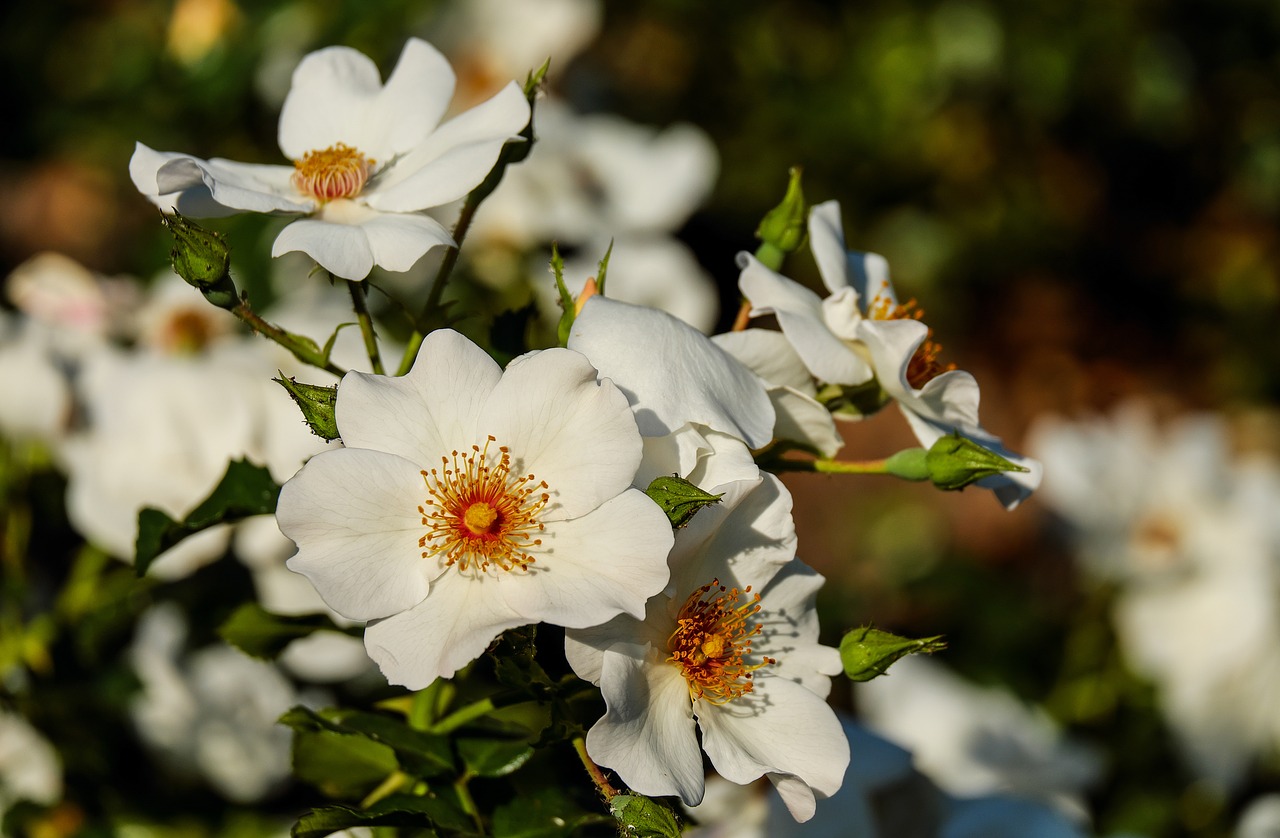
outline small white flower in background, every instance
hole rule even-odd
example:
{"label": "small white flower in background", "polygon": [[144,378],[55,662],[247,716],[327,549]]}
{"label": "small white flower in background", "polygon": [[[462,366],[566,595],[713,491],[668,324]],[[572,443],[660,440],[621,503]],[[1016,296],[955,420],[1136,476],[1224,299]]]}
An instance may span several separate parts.
{"label": "small white flower in background", "polygon": [[1101,768],[1097,755],[1083,746],[1066,739],[1044,711],[1026,706],[1006,690],[973,686],[931,659],[915,656],[895,663],[889,676],[857,685],[857,701],[863,721],[874,731],[912,751],[918,769],[948,793],[958,796],[1012,794],[1048,803],[1074,819],[1086,819],[1083,792],[1097,779]]}
{"label": "small white flower in background", "polygon": [[591,626],[621,613],[642,615],[646,599],[665,585],[672,527],[657,505],[630,485],[641,457],[641,440],[625,397],[576,352],[555,348],[516,358],[505,372],[476,345],[449,329],[427,336],[408,376],[390,377],[348,373],[339,389],[335,417],[345,448],[317,454],[282,490],[277,510],[279,528],[299,546],[288,566],[308,577],[332,609],[354,620],[367,620],[365,646],[391,682],[419,689],[474,659],[505,629],[542,621],[570,627]]}
{"label": "small white flower in background", "polygon": [[292,685],[271,664],[251,659],[225,644],[207,647],[185,656],[182,652],[187,630],[178,607],[167,604],[150,609],[140,620],[129,658],[143,686],[130,711],[143,740],[182,770],[199,772],[226,798],[241,804],[261,799],[282,784],[290,773],[290,731],[275,721],[300,700]]}
{"label": "small white flower in background", "polygon": [[63,791],[62,770],[58,754],[46,739],[20,715],[0,711],[0,818],[14,804],[23,800],[45,805],[53,804],[61,798]]}
{"label": "small white flower in background", "polygon": [[725,494],[720,504],[702,509],[678,535],[671,556],[672,578],[667,590],[649,600],[643,619],[624,614],[600,626],[566,632],[566,654],[576,673],[600,687],[608,712],[587,732],[586,747],[593,760],[616,771],[631,788],[646,795],[677,795],[689,806],[703,799],[704,779],[699,741],[719,774],[738,784],[769,776],[796,820],[806,820],[814,813],[815,797],[828,797],[838,789],[849,761],[849,747],[835,714],[825,702],[831,679],[841,668],[837,651],[817,644],[818,624],[812,601],[824,579],[796,559],[790,497],[772,474],[710,489]]}
{"label": "small white flower in background", "polygon": [[1280,467],[1270,456],[1233,456],[1227,420],[1219,414],[1189,414],[1160,427],[1150,406],[1131,401],[1108,416],[1072,422],[1057,418],[1044,419],[1031,430],[1030,441],[1052,471],[1044,498],[1068,525],[1082,567],[1097,580],[1115,585],[1112,621],[1128,666],[1156,686],[1159,705],[1193,772],[1229,790],[1240,784],[1255,759],[1280,745],[1280,725],[1270,704],[1256,697],[1280,692],[1280,531],[1274,511],[1280,507]]}
{"label": "small white flower in background", "polygon": [[[887,261],[877,254],[846,251],[838,203],[831,201],[811,207],[808,227],[811,248],[830,296],[823,299],[809,289],[769,269],[749,254],[740,254],[740,289],[752,305],[752,316],[773,314],[800,362],[819,383],[855,388],[875,381],[886,396],[895,401],[924,448],[955,431],[1018,465],[1027,467],[1030,472],[1001,474],[978,481],[977,486],[991,489],[1002,504],[1012,509],[1038,487],[1043,472],[1039,462],[1013,454],[979,424],[979,389],[972,375],[939,362],[940,347],[930,339],[931,330],[917,319],[922,314],[913,302],[899,303],[889,278]],[[741,342],[761,338],[748,332],[725,349],[758,356],[765,350],[748,348]]]}
{"label": "small white flower in background", "polygon": [[431,248],[455,243],[445,227],[420,211],[458,200],[478,185],[493,167],[504,143],[518,135],[528,122],[530,109],[521,89],[512,83],[486,102],[440,125],[454,91],[455,76],[444,57],[425,41],[410,39],[385,86],[373,61],[348,47],[330,47],[307,55],[294,72],[292,86],[282,108],[278,137],[281,150],[293,166],[252,164],[155,151],[139,142],[129,166],[135,186],[164,212],[175,209],[193,217],[222,216],[244,211],[308,216],[285,227],[274,242],[273,255],[301,250],[334,275],[353,280],[364,279],[375,265],[394,271],[406,271]]}

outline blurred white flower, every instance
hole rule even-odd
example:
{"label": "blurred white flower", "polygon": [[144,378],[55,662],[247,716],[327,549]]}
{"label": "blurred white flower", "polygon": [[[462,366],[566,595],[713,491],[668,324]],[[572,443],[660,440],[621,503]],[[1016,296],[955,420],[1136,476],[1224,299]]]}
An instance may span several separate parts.
{"label": "blurred white flower", "polygon": [[0,712],[0,817],[16,802],[23,800],[45,805],[53,804],[62,797],[63,790],[62,768],[58,754],[46,739],[19,714]]}
{"label": "blurred white flower", "polygon": [[[1011,509],[1032,493],[1043,475],[1039,463],[1006,450],[998,439],[981,427],[978,415],[979,391],[973,375],[939,363],[940,347],[930,339],[930,329],[917,319],[921,312],[911,302],[900,304],[889,279],[887,262],[877,254],[846,251],[838,203],[831,201],[811,207],[808,226],[811,248],[830,296],[824,298],[763,265],[751,254],[740,254],[740,289],[752,305],[751,316],[773,314],[799,360],[819,383],[855,389],[874,380],[886,396],[896,402],[922,446],[928,448],[942,437],[956,432],[1030,470],[1026,473],[1007,473],[979,480],[976,485],[991,489],[1001,503]],[[861,404],[857,415],[874,411]],[[740,348],[740,343],[725,345],[731,351]],[[878,410],[878,398],[871,406]]]}
{"label": "blurred white flower", "polygon": [[1117,585],[1112,611],[1118,640],[1129,666],[1156,685],[1160,706],[1193,770],[1228,790],[1240,782],[1253,759],[1280,748],[1280,725],[1268,696],[1280,696],[1280,534],[1274,510],[1280,507],[1280,466],[1268,456],[1233,457],[1225,418],[1212,414],[1184,416],[1160,428],[1148,406],[1129,402],[1110,416],[1074,422],[1045,418],[1032,429],[1031,443],[1053,473],[1043,496],[1070,527],[1069,534],[1084,568],[1096,578]]}
{"label": "blurred white flower", "polygon": [[950,794],[961,797],[1007,794],[1043,801],[1080,820],[1087,818],[1082,794],[1098,777],[1101,767],[1096,753],[1067,739],[1043,710],[1026,705],[1004,689],[973,686],[931,659],[915,656],[898,661],[886,676],[858,685],[856,695],[861,716],[869,728],[911,751],[920,771]]}
{"label": "blurred white flower", "polygon": [[346,447],[316,455],[282,490],[276,515],[282,531],[299,546],[288,566],[308,577],[332,609],[354,620],[372,620],[365,633],[366,647],[390,681],[417,689],[473,660],[504,629],[540,621],[572,627],[590,626],[620,613],[642,614],[645,599],[666,583],[671,527],[659,507],[630,485],[641,457],[641,441],[625,398],[577,353],[558,348],[521,356],[504,371],[478,347],[451,329],[428,334],[412,370],[402,378],[348,373],[339,390],[336,421]]}
{"label": "blurred white flower", "polygon": [[521,88],[512,83],[486,102],[440,125],[454,91],[455,75],[443,56],[425,41],[410,39],[385,86],[372,60],[348,47],[330,47],[307,55],[294,72],[292,86],[281,111],[278,145],[293,166],[250,164],[221,159],[205,160],[178,153],[157,152],[138,142],[129,168],[135,186],[164,212],[175,210],[195,217],[222,216],[241,211],[306,215],[283,229],[273,245],[273,256],[300,249],[336,276],[359,281],[376,265],[392,271],[406,271],[432,247],[454,244],[450,233],[438,222],[419,211],[456,201],[478,185],[493,167],[504,143],[516,136],[528,122],[530,110]]}
{"label": "blurred white flower", "polygon": [[225,645],[210,646],[184,656],[186,626],[178,608],[168,605],[153,608],[141,618],[129,656],[143,686],[130,711],[144,741],[181,769],[201,773],[216,790],[233,802],[244,803],[261,799],[281,785],[290,773],[290,731],[275,721],[299,700],[292,686],[273,665],[252,659]]}

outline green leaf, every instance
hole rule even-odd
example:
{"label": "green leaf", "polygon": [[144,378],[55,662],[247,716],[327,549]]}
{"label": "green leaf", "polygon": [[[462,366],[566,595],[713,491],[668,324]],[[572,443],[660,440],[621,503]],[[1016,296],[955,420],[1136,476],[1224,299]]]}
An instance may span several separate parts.
{"label": "green leaf", "polygon": [[551,787],[528,794],[523,794],[495,809],[492,820],[492,838],[566,838],[585,825],[613,823],[613,819],[596,813],[585,811],[578,806],[559,788]]}
{"label": "green leaf", "polygon": [[[410,811],[376,812],[367,812],[343,806],[332,806],[312,810],[301,816],[291,831],[292,838],[326,838],[334,832],[358,826],[418,827],[425,830],[431,826],[431,819],[423,813]],[[422,838],[438,834],[430,830],[414,833]]]}
{"label": "green leaf", "polygon": [[840,654],[846,675],[852,680],[860,682],[867,681],[884,674],[892,664],[906,655],[918,653],[930,654],[944,649],[946,645],[941,636],[918,639],[905,638],[868,626],[848,631],[843,637],[840,646]]}
{"label": "green leaf", "polygon": [[340,734],[325,729],[308,732],[299,732],[293,737],[292,752],[293,773],[296,777],[314,786],[328,796],[336,798],[356,798],[363,797],[399,768],[394,751],[389,747],[363,736]]}
{"label": "green leaf", "polygon": [[535,750],[527,741],[489,738],[460,738],[457,742],[458,753],[464,763],[475,775],[483,777],[500,777],[514,772],[527,762]]}
{"label": "green leaf", "polygon": [[299,706],[285,713],[279,721],[297,731],[329,730],[336,733],[362,736],[390,747],[396,754],[401,766],[405,771],[420,777],[435,777],[455,771],[454,763],[448,739],[419,731],[392,717],[368,712],[335,708],[318,712]]}
{"label": "green leaf", "polygon": [[292,377],[286,378],[281,372],[281,377],[272,379],[286,390],[302,412],[304,420],[314,434],[327,441],[331,441],[339,438],[335,415],[337,385],[324,386],[301,383]]}
{"label": "green leaf", "polygon": [[678,817],[669,805],[661,801],[640,795],[623,793],[617,795],[610,800],[610,809],[615,818],[621,825],[622,835],[638,838],[678,838],[682,832]]}
{"label": "green leaf", "polygon": [[148,507],[139,512],[135,559],[135,571],[138,576],[144,575],[155,558],[190,535],[221,523],[238,521],[254,515],[274,513],[280,489],[265,467],[253,465],[246,460],[230,462],[226,472],[212,493],[181,522],[176,521],[161,510]]}
{"label": "green leaf", "polygon": [[696,513],[703,508],[719,502],[722,495],[708,493],[683,478],[674,475],[655,478],[644,491],[663,511],[668,517],[673,529],[680,529],[687,525]]}
{"label": "green leaf", "polygon": [[376,803],[367,810],[371,813],[414,813],[425,815],[430,821],[432,825],[448,831],[450,835],[457,834],[470,835],[475,834],[475,824],[471,818],[463,809],[457,797],[451,788],[445,787],[437,791],[429,792],[423,795],[393,794]]}
{"label": "green leaf", "polygon": [[348,630],[339,627],[325,614],[290,616],[272,614],[256,603],[246,603],[237,609],[218,629],[218,633],[225,641],[251,656],[263,659],[275,659],[293,641],[309,635],[318,630],[328,630],[359,637],[363,629]]}

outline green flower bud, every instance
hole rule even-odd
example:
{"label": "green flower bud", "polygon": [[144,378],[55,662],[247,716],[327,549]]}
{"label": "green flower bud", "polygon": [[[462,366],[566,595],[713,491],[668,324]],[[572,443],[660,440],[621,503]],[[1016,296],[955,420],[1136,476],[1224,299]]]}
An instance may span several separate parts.
{"label": "green flower bud", "polygon": [[678,817],[667,803],[636,794],[622,793],[614,796],[609,802],[611,812],[620,825],[621,834],[638,838],[679,838],[683,830]]}
{"label": "green flower bud", "polygon": [[238,294],[229,274],[229,249],[221,235],[198,226],[175,211],[172,216],[164,216],[161,221],[174,237],[175,243],[170,255],[174,271],[187,282],[201,291],[208,300],[216,306],[226,309],[234,308],[239,301]]}
{"label": "green flower bud", "polygon": [[930,654],[944,649],[946,645],[941,636],[918,639],[905,638],[868,626],[846,632],[841,641],[840,654],[845,673],[852,681],[865,682],[884,674],[893,663],[909,654],[921,653]]}
{"label": "green flower bud", "polygon": [[655,501],[668,517],[674,529],[684,528],[700,509],[719,502],[722,495],[708,493],[684,479],[677,476],[663,476],[654,479],[645,491],[650,498]]}
{"label": "green flower bud", "polygon": [[885,460],[885,471],[889,474],[910,481],[923,481],[929,479],[930,475],[927,459],[929,453],[925,449],[917,447],[899,451]]}
{"label": "green flower bud", "polygon": [[285,389],[299,407],[307,424],[313,433],[328,442],[339,437],[335,416],[337,385],[323,386],[297,382],[293,377],[286,378],[282,373],[280,378],[273,379]]}
{"label": "green flower bud", "polygon": [[807,230],[806,222],[808,209],[801,188],[802,167],[796,166],[789,170],[790,179],[782,202],[767,213],[762,220],[755,234],[762,242],[756,254],[757,258],[770,269],[779,269],[785,256],[798,250],[805,241]]}
{"label": "green flower bud", "polygon": [[959,490],[978,480],[1006,472],[1026,472],[1030,470],[1015,464],[995,453],[956,433],[942,437],[929,449],[926,459],[930,480],[939,488],[945,490]]}

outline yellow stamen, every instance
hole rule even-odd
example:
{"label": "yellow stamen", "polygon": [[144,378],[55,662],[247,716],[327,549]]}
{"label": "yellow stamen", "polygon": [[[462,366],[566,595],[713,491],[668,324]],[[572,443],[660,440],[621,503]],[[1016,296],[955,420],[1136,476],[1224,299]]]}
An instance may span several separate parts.
{"label": "yellow stamen", "polygon": [[359,194],[368,180],[376,162],[342,142],[324,149],[309,151],[299,160],[295,161],[295,171],[292,178],[294,186],[301,192],[322,202],[353,197]]}
{"label": "yellow stamen", "polygon": [[[668,641],[669,661],[680,666],[694,700],[703,699],[715,705],[722,705],[752,691],[754,671],[777,661],[767,656],[754,665],[744,662],[750,654],[752,638],[760,634],[761,626],[750,619],[760,610],[759,593],[752,595],[750,585],[744,591],[720,585],[718,579],[697,589],[686,601],[677,618],[677,626]],[[746,601],[739,606],[739,597],[746,597]]]}
{"label": "yellow stamen", "polygon": [[[930,327],[925,339],[913,355],[909,362],[906,376],[909,384],[916,389],[920,389],[930,380],[945,372],[956,369],[956,365],[952,363],[943,364],[938,360],[942,350],[941,344],[932,340],[933,331]],[[923,321],[924,311],[913,298],[902,304],[894,305],[890,297],[877,295],[872,301],[868,311],[868,318],[882,320],[911,319]]]}
{"label": "yellow stamen", "polygon": [[546,528],[539,516],[550,499],[547,484],[531,475],[512,476],[509,450],[504,446],[497,448],[497,463],[491,461],[490,444],[496,441],[491,435],[482,447],[473,445],[469,453],[452,452],[451,457],[442,457],[442,468],[422,472],[428,494],[426,501],[418,510],[428,531],[419,540],[423,558],[438,557],[448,566],[457,566],[460,571],[487,571],[492,565],[502,570],[526,569],[536,559],[528,552],[543,542],[536,536]]}

